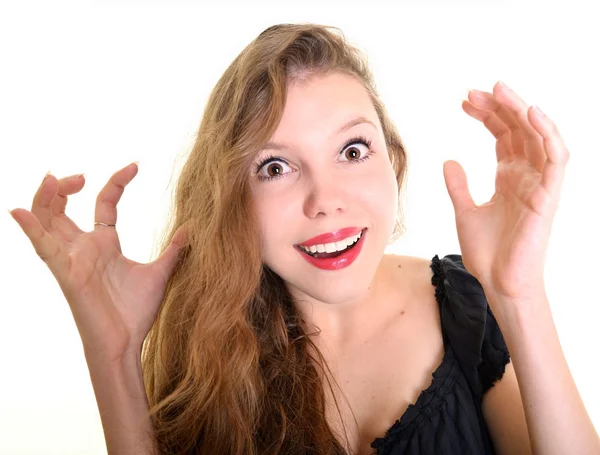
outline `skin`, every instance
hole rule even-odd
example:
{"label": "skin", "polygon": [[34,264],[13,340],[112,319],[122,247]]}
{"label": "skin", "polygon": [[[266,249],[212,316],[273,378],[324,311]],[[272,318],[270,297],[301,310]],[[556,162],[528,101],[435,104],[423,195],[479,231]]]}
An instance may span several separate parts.
{"label": "skin", "polygon": [[[252,196],[259,216],[264,253],[264,262],[285,281],[306,321],[320,328],[324,339],[334,346],[341,346],[359,333],[366,336],[377,331],[388,316],[398,311],[398,302],[393,299],[396,292],[383,268],[384,251],[389,242],[398,208],[398,187],[385,144],[380,123],[367,93],[359,81],[348,75],[335,73],[325,76],[315,76],[305,83],[290,86],[282,119],[270,142],[286,145],[282,150],[262,150],[257,154],[256,165],[271,155],[281,159],[265,164],[258,173],[262,176],[278,176],[270,181],[261,181],[252,169]],[[363,248],[357,260],[348,267],[335,271],[324,271],[309,264],[293,246],[319,234],[329,232],[346,227],[368,228]],[[367,160],[351,163],[369,154],[369,147],[359,143],[344,147],[347,141],[360,134],[372,142],[370,147],[373,152]],[[373,123],[361,123],[342,133],[336,133],[344,123],[361,115]]]}
{"label": "skin", "polygon": [[[371,454],[370,442],[385,432],[431,381],[431,374],[442,361],[443,343],[438,311],[431,282],[430,260],[383,254],[392,234],[398,208],[398,186],[388,154],[379,120],[364,87],[351,76],[334,73],[326,76],[315,76],[306,83],[290,86],[282,120],[269,142],[286,145],[279,150],[261,150],[254,161],[257,166],[272,154],[278,159],[262,166],[257,176],[253,167],[251,178],[252,198],[257,211],[262,235],[264,262],[284,280],[308,326],[307,331],[321,330],[312,340],[323,355],[341,392],[335,396],[342,415],[341,420],[327,386],[328,419],[332,428],[342,434],[345,425],[350,453]],[[317,269],[304,259],[294,246],[322,233],[353,226],[368,229],[360,256],[348,267],[334,272]],[[350,163],[367,155],[370,149],[362,144],[344,145],[358,134],[370,140],[373,153],[365,161]],[[361,123],[342,133],[336,133],[344,123],[361,115],[373,123]],[[275,176],[274,180],[259,180],[259,176]],[[389,357],[399,360],[390,366]]]}

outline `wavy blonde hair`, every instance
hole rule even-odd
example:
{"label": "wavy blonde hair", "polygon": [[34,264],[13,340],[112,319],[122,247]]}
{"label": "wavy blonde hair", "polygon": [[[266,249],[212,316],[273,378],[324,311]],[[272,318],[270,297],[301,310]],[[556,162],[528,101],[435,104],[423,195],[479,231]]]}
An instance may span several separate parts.
{"label": "wavy blonde hair", "polygon": [[[284,111],[288,83],[306,81],[312,76],[338,72],[354,76],[367,90],[378,116],[401,195],[407,166],[407,159],[403,142],[380,100],[365,56],[348,42],[338,27],[309,24],[281,24],[267,28],[240,53],[226,70],[210,94],[193,147],[177,181],[171,221],[159,245],[159,254],[166,248],[178,228],[186,223],[188,242],[170,279],[156,321],[145,340],[142,352],[142,367],[158,449],[162,455],[192,453],[216,455],[313,454],[342,454],[346,452],[326,419],[323,373],[326,367],[322,356],[303,327],[303,322],[282,279],[262,263],[260,237],[250,195],[249,169],[257,153],[275,132]],[[404,233],[400,208],[391,242]]]}

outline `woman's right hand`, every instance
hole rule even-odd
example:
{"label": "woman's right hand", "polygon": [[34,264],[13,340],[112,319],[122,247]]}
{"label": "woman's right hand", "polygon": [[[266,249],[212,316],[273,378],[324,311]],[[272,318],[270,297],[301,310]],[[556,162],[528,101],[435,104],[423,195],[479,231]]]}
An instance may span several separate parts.
{"label": "woman's right hand", "polygon": [[[49,173],[34,196],[31,211],[18,208],[10,212],[30,240],[37,254],[51,270],[68,302],[82,340],[87,361],[92,359],[110,363],[120,362],[126,354],[134,351],[139,354],[144,339],[152,326],[165,293],[167,283],[186,239],[183,225],[176,233],[171,243],[161,256],[151,263],[143,264],[132,261],[123,256],[116,228],[96,224],[93,231],[84,233],[65,213],[67,196],[79,192],[85,183],[84,177],[80,175],[57,179]],[[133,163],[113,174],[96,198],[95,221],[107,224],[117,224],[117,204],[123,194],[125,186],[134,178],[138,171],[137,165]]]}

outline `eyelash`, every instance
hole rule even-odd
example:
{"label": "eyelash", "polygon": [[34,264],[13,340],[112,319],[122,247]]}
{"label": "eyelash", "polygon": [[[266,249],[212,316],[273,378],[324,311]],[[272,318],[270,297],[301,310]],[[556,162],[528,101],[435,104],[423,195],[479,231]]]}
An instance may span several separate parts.
{"label": "eyelash", "polygon": [[[353,160],[348,161],[348,163],[360,163],[370,158],[370,157],[374,152],[371,148],[372,141],[367,139],[363,136],[357,136],[347,141],[346,143],[342,148],[341,154],[348,146],[359,143],[366,146],[368,149],[368,153],[363,157],[359,159]],[[258,175],[263,166],[271,162],[276,161],[281,161],[286,162],[283,159],[270,155],[256,165],[255,172],[259,180],[264,181],[268,181],[272,180],[277,179],[284,176],[286,174],[281,174],[274,176],[265,177],[260,175]]]}

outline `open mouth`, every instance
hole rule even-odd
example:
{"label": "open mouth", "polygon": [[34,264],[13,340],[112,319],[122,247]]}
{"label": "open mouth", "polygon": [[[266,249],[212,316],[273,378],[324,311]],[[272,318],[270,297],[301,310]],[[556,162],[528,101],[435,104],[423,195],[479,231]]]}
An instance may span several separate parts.
{"label": "open mouth", "polygon": [[329,252],[315,252],[313,253],[308,251],[302,247],[298,246],[297,247],[301,252],[307,255],[317,259],[322,259],[335,258],[353,249],[360,241],[366,230],[366,228],[360,232],[359,238],[355,239],[353,243],[349,245],[344,249],[339,251]]}

